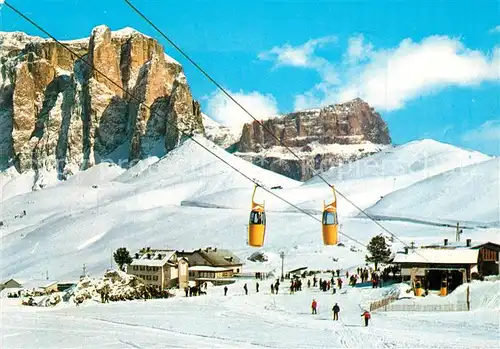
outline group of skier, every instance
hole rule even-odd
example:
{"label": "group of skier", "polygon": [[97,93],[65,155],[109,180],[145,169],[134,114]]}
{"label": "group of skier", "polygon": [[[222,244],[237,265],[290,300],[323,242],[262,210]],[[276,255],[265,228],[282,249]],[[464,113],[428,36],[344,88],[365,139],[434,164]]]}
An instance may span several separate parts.
{"label": "group of skier", "polygon": [[[332,306],[333,318],[334,322],[339,320],[339,316],[340,308],[338,304],[339,303],[335,303],[333,307]],[[371,317],[371,315],[369,311],[365,310],[361,316],[362,317],[364,317],[365,326],[368,326],[369,321]],[[311,305],[312,315],[317,314],[317,310],[318,304],[316,300],[317,299],[313,299]]]}

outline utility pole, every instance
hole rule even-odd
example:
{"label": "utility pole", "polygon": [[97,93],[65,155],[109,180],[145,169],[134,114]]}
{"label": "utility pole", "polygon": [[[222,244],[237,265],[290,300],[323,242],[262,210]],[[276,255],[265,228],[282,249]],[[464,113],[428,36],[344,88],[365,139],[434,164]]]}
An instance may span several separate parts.
{"label": "utility pole", "polygon": [[285,255],[284,251],[281,251],[280,253],[280,257],[282,261],[281,270],[281,281],[284,281],[284,259]]}
{"label": "utility pole", "polygon": [[86,266],[84,262],[82,270],[83,271],[82,276],[83,277],[87,276],[86,275]]}
{"label": "utility pole", "polygon": [[416,247],[413,245],[415,245],[414,241],[412,241],[411,244],[411,248],[412,250]]}
{"label": "utility pole", "polygon": [[464,230],[460,229],[459,222],[457,222],[456,229],[456,241],[459,242],[460,242],[460,235],[464,232],[462,231]]}

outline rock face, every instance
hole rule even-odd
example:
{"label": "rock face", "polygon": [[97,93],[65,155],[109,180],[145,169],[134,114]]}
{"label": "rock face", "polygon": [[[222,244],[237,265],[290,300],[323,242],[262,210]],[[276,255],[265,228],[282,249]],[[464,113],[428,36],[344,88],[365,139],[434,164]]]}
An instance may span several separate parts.
{"label": "rock face", "polygon": [[221,147],[225,149],[230,147],[237,143],[241,136],[241,128],[238,133],[228,127],[220,124],[210,118],[206,115],[202,113],[202,118],[205,131],[205,137],[214,143]]}
{"label": "rock face", "polygon": [[193,99],[181,65],[165,54],[161,45],[155,40],[129,28],[113,32],[105,25],[94,28],[89,38],[64,42],[80,59],[54,41],[28,36],[22,32],[10,33],[0,32],[0,171],[14,164],[19,173],[31,169],[56,169],[63,178],[67,172],[90,167],[96,163],[107,160],[124,163],[140,159],[152,153],[163,153],[177,146],[183,140],[181,131],[188,134],[204,132],[199,104]]}
{"label": "rock face", "polygon": [[[331,167],[350,162],[379,151],[383,147],[391,142],[387,126],[379,114],[365,102],[360,99],[355,99],[347,103],[327,106],[321,109],[308,110],[291,113],[279,118],[269,119],[263,122],[264,126],[276,135],[278,139],[274,138],[263,126],[256,122],[244,125],[240,140],[235,146],[235,154],[255,164],[298,180],[307,180],[313,176],[312,167],[319,172],[327,170]],[[280,142],[294,151],[302,160],[295,158]]]}

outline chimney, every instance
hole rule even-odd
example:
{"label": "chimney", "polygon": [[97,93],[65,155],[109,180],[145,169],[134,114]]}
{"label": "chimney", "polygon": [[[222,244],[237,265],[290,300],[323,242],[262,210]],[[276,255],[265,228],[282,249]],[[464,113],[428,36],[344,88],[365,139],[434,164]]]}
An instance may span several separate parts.
{"label": "chimney", "polygon": [[471,239],[466,239],[466,245],[467,247],[471,247]]}
{"label": "chimney", "polygon": [[448,239],[444,239],[444,246],[447,246],[448,244]]}
{"label": "chimney", "polygon": [[408,254],[409,247],[408,249],[408,247],[404,247],[404,253],[407,254]]}

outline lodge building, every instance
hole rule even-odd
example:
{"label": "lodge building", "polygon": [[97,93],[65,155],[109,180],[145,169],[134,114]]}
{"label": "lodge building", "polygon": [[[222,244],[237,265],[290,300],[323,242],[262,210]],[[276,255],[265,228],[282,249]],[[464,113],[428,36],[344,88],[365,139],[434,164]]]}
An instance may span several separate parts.
{"label": "lodge building", "polygon": [[480,278],[486,276],[499,274],[499,259],[500,245],[492,242],[487,242],[479,244],[472,244],[471,239],[467,239],[465,243],[456,242],[450,244],[446,238],[442,244],[434,244],[412,249],[406,247],[403,252],[398,252],[394,258],[393,263],[397,265],[401,268],[401,274],[403,281],[408,280],[420,283],[425,290],[438,290],[442,286],[443,280],[447,282],[448,293],[464,283],[470,282],[472,278]]}

